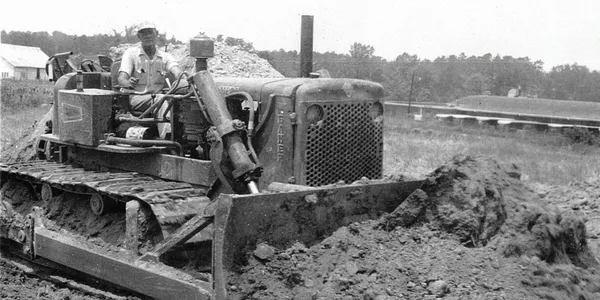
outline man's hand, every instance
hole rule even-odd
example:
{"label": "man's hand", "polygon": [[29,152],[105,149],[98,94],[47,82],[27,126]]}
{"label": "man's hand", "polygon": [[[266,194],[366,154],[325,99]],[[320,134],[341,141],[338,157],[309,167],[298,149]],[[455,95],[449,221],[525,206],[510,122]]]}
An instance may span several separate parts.
{"label": "man's hand", "polygon": [[138,83],[138,78],[132,77],[131,76],[128,80],[129,84],[132,88],[136,88]]}
{"label": "man's hand", "polygon": [[126,72],[122,71],[119,74],[118,79],[117,81],[120,86],[124,88],[129,88],[129,87],[133,89],[137,87],[138,83],[138,78],[130,77]]}

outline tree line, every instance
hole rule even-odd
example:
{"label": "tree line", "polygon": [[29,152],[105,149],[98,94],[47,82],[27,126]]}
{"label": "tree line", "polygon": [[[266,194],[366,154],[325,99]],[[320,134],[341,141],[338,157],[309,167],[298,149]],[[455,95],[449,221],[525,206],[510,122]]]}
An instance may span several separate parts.
{"label": "tree line", "polygon": [[[485,94],[489,95],[506,96],[512,90],[518,90],[520,96],[581,101],[600,101],[600,73],[578,64],[567,64],[552,67],[548,72],[543,70],[544,63],[540,60],[532,60],[528,57],[517,57],[486,54],[478,56],[468,56],[463,53],[456,55],[442,56],[432,60],[419,58],[416,54],[402,53],[390,62],[377,55],[373,46],[355,42],[350,47],[348,53],[320,52],[313,52],[313,70],[327,69],[332,77],[365,79],[380,83],[384,86],[387,100],[397,101],[448,102],[464,96]],[[125,43],[134,43],[138,41],[135,32],[135,26],[130,26],[121,31],[114,30],[109,34],[99,34],[91,36],[70,35],[57,31],[51,32],[37,32],[1,31],[1,43],[40,47],[47,55],[69,51],[86,55],[99,54],[107,55],[110,47]],[[297,51],[275,50],[256,51],[252,43],[240,38],[218,36],[216,40],[254,53],[271,63],[274,68],[287,77],[298,77],[300,70],[300,56]],[[159,33],[159,45],[182,43],[173,37],[167,38],[167,33]]]}
{"label": "tree line", "polygon": [[[600,101],[600,73],[578,64],[567,64],[552,67],[548,72],[543,70],[544,63],[540,60],[533,61],[528,57],[517,57],[486,54],[479,56],[468,56],[463,53],[456,55],[442,56],[432,60],[419,58],[416,54],[402,53],[392,61],[388,61],[374,54],[375,50],[372,46],[354,43],[345,55],[332,52],[320,53],[315,52],[313,56],[313,70],[327,69],[333,77],[344,77],[370,80],[380,83],[384,86],[388,100],[430,102],[446,102],[470,95],[486,95],[507,96],[511,90],[518,91],[518,96],[581,101]],[[277,51],[257,51],[258,55],[268,61],[285,76],[299,76],[299,53],[295,51],[286,51],[281,49]]]}
{"label": "tree line", "polygon": [[[72,52],[75,54],[92,55],[108,55],[111,47],[126,43],[137,43],[139,41],[136,35],[136,28],[133,24],[132,26],[125,26],[123,31],[113,30],[112,34],[98,34],[90,36],[84,35],[80,36],[67,34],[59,31],[53,31],[51,34],[47,32],[29,32],[13,31],[7,32],[3,29],[0,34],[0,40],[5,44],[9,44],[38,47],[49,56],[59,53]],[[165,45],[169,43],[182,43],[173,37],[167,39],[167,33],[159,33],[158,40],[158,44]]]}

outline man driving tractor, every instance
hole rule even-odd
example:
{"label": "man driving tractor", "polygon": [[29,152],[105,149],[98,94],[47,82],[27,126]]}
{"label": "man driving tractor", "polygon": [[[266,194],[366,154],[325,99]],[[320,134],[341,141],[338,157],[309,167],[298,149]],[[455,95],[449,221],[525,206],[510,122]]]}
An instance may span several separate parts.
{"label": "man driving tractor", "polygon": [[[141,43],[134,46],[126,50],[123,55],[119,71],[118,82],[121,87],[129,87],[136,91],[136,94],[132,94],[129,101],[132,109],[136,111],[144,111],[149,108],[152,104],[161,100],[163,96],[160,92],[163,88],[167,72],[170,72],[175,78],[179,78],[183,73],[177,62],[170,54],[160,50],[156,46],[158,36],[158,32],[154,24],[150,22],[143,22],[138,26],[137,36]],[[171,132],[170,123],[157,123],[159,135],[163,140]],[[168,104],[165,100],[159,109],[156,117],[162,117],[167,110]],[[187,83],[186,78],[182,78],[180,86]]]}

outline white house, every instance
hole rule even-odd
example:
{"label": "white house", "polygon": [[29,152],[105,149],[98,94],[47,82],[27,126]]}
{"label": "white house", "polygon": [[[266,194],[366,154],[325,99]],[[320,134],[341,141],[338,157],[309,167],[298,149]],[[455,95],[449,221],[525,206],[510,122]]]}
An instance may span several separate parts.
{"label": "white house", "polygon": [[38,47],[32,47],[6,44],[0,43],[0,70],[1,78],[27,79],[32,80],[48,80],[48,77],[45,71],[45,64],[49,57]]}

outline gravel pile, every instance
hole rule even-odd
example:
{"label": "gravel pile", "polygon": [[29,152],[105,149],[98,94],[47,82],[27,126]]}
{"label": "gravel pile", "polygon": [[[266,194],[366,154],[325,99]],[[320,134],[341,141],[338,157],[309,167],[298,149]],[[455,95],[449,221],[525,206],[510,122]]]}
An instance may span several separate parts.
{"label": "gravel pile", "polygon": [[[230,46],[222,42],[215,42],[215,57],[208,59],[208,64],[209,70],[214,77],[235,77],[258,78],[283,78],[284,76],[276,70],[265,60],[252,53],[247,52],[236,46]],[[189,73],[193,73],[195,69],[195,59],[189,56],[189,44],[185,44],[169,45],[166,50],[176,58],[179,62],[183,70]],[[110,54],[113,60],[120,59],[126,49],[127,49],[135,44],[124,44],[110,48]]]}

